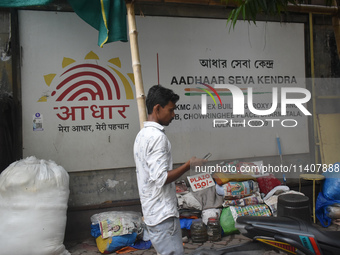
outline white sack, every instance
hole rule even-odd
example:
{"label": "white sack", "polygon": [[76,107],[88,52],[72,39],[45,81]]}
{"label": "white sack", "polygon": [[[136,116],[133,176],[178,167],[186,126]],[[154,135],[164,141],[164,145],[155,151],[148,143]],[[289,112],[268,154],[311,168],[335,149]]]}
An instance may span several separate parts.
{"label": "white sack", "polygon": [[69,177],[64,168],[58,165],[53,161],[39,160],[34,157],[30,157],[13,163],[4,170],[0,176],[0,255],[65,255],[70,254],[65,248],[63,244],[67,217],[66,213],[69,194]]}
{"label": "white sack", "polygon": [[216,218],[219,219],[222,211],[222,209],[214,208],[210,208],[212,209],[206,209],[202,211],[202,220],[207,226],[208,220],[208,219],[212,217],[212,218]]}
{"label": "white sack", "polygon": [[194,197],[192,192],[188,192],[190,193],[182,194],[176,194],[178,200],[178,204],[179,208],[188,209],[195,209],[202,210],[202,206],[200,202]]}

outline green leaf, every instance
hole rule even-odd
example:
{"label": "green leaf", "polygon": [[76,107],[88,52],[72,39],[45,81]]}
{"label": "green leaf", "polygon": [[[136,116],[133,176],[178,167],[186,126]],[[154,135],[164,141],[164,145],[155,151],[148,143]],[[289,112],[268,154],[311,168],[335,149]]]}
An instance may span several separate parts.
{"label": "green leaf", "polygon": [[255,0],[251,0],[249,4],[249,11],[251,20],[256,24],[256,19],[258,9],[257,11],[256,7]]}
{"label": "green leaf", "polygon": [[[234,14],[235,13],[235,9],[233,9],[230,14],[228,18],[226,26],[227,24],[227,27],[230,21],[232,24],[231,20],[232,22]],[[230,25],[229,32],[230,32],[231,27],[231,23]]]}
{"label": "green leaf", "polygon": [[249,23],[251,19],[251,17],[250,19],[249,4],[249,0],[247,0],[244,5],[245,14],[246,18],[244,19],[248,20]]}
{"label": "green leaf", "polygon": [[[233,2],[237,4],[238,7],[233,8],[227,21],[227,25],[234,28],[239,17],[242,11],[242,20],[248,20],[248,22],[253,21],[256,25],[256,20],[258,13],[262,12],[266,15],[280,15],[281,11],[286,11],[289,3],[296,5],[299,4],[306,3],[306,0],[234,0]],[[332,0],[325,0],[325,6],[332,6]],[[231,1],[227,0],[220,0],[226,2],[227,4]]]}
{"label": "green leaf", "polygon": [[233,22],[233,29],[235,27],[238,17],[242,8],[242,5],[240,6],[236,9],[236,11]]}

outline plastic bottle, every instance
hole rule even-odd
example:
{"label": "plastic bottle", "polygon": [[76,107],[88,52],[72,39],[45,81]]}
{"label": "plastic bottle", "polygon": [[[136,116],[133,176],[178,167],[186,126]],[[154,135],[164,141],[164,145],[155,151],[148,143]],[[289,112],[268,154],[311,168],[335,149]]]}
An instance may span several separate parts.
{"label": "plastic bottle", "polygon": [[221,226],[218,218],[210,217],[212,218],[208,218],[207,227],[207,232],[208,240],[211,241],[215,242],[216,241],[220,241],[221,239]]}
{"label": "plastic bottle", "polygon": [[194,219],[191,225],[190,231],[191,229],[191,238],[194,244],[195,243],[202,243],[207,241],[207,228],[205,224],[203,223],[202,219]]}

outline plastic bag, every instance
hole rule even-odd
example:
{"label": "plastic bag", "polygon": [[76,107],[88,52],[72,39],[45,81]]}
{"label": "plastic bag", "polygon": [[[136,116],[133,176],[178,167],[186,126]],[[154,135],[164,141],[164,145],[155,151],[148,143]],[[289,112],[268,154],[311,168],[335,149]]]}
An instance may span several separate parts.
{"label": "plastic bag", "polygon": [[1,224],[0,231],[0,254],[23,255],[63,255],[70,254],[65,248],[63,244],[66,225],[66,215],[69,192],[69,177],[64,168],[52,161],[40,160],[34,157],[30,157],[13,163],[0,174],[0,220]]}
{"label": "plastic bag", "polygon": [[224,235],[228,235],[236,233],[240,232],[239,231],[236,227],[235,229],[235,221],[231,212],[230,207],[226,207],[228,208],[223,208],[221,214],[220,219],[220,223],[224,233]]}
{"label": "plastic bag", "polygon": [[128,234],[120,236],[115,236],[103,239],[102,236],[97,237],[96,239],[96,243],[99,251],[104,254],[112,253],[124,247],[130,246],[134,244],[136,240],[137,234],[138,233],[131,233],[133,234]]}
{"label": "plastic bag", "polygon": [[143,224],[142,217],[140,212],[120,211],[108,211],[110,212],[105,212],[93,215],[91,219],[92,224],[99,224],[101,233],[103,239],[110,237],[131,234],[135,232],[140,235],[143,231]]}
{"label": "plastic bag", "polygon": [[193,220],[194,219],[180,218],[180,223],[181,229],[186,229],[190,230]]}
{"label": "plastic bag", "polygon": [[332,220],[329,216],[329,212],[327,211],[327,207],[336,204],[340,203],[340,200],[332,200],[328,199],[324,196],[322,192],[321,191],[318,195],[316,203],[316,207],[315,212],[316,216],[320,222],[323,227],[327,227],[331,225],[332,221]]}
{"label": "plastic bag", "polygon": [[327,207],[336,204],[340,204],[340,163],[336,163],[331,167],[323,174],[326,178],[323,184],[322,192],[320,192],[317,198],[315,212],[316,216],[320,222],[323,227],[328,227],[332,223],[332,219],[329,215],[329,210],[328,212]]}
{"label": "plastic bag", "polygon": [[236,233],[240,232],[239,231],[235,226],[236,219],[240,216],[248,215],[255,216],[270,216],[272,215],[270,210],[267,205],[263,204],[258,204],[260,205],[251,205],[243,207],[236,206],[232,206],[225,208],[223,208],[220,219],[220,223],[225,235]]}
{"label": "plastic bag", "polygon": [[328,171],[322,174],[326,177],[326,178],[323,184],[323,188],[322,191],[325,198],[329,200],[340,200],[340,163],[335,163],[334,165],[327,170]]}

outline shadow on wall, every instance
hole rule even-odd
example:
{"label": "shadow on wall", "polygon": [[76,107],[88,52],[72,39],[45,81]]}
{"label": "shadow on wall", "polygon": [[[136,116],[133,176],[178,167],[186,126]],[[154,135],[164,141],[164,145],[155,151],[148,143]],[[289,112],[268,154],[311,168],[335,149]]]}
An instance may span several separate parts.
{"label": "shadow on wall", "polygon": [[14,122],[15,118],[14,113],[15,113],[13,97],[9,93],[0,91],[0,172],[7,168],[11,163],[15,161],[15,156],[13,143],[15,126]]}

